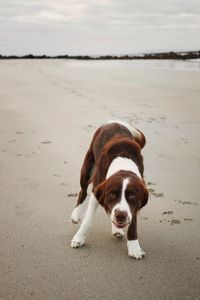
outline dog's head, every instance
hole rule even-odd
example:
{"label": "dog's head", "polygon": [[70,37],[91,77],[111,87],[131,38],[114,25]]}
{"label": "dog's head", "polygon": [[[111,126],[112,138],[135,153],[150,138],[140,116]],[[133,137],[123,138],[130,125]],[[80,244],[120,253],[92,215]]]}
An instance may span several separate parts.
{"label": "dog's head", "polygon": [[106,211],[111,217],[111,221],[119,228],[123,228],[131,222],[134,215],[142,207],[147,203],[148,199],[148,191],[142,179],[137,176],[133,173],[128,171],[119,171],[104,181],[95,188],[94,193],[99,203],[104,207]]}

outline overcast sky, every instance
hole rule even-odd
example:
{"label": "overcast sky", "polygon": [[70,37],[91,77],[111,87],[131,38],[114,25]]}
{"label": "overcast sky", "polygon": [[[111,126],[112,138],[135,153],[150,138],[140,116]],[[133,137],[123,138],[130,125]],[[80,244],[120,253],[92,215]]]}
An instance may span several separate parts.
{"label": "overcast sky", "polygon": [[7,0],[0,0],[0,54],[15,54],[19,55],[31,53],[36,54],[47,54],[51,55],[62,54],[119,54],[156,51],[175,50],[196,50],[200,49],[200,0],[98,0]]}

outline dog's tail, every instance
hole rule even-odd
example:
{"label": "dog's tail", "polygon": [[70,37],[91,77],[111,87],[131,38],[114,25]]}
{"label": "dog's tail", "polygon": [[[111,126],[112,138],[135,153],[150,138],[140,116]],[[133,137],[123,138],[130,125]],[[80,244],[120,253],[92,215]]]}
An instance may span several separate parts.
{"label": "dog's tail", "polygon": [[130,126],[131,128],[129,129],[134,137],[136,141],[140,146],[142,148],[144,147],[146,143],[146,139],[143,133],[139,130],[131,125]]}

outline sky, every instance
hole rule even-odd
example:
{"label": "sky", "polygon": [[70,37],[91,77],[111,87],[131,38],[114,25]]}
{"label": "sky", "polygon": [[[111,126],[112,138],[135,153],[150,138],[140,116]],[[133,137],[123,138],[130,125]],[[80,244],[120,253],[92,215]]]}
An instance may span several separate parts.
{"label": "sky", "polygon": [[31,53],[37,55],[45,54],[48,55],[57,55],[61,54],[78,55],[129,54],[168,51],[172,50],[177,51],[200,50],[200,0],[104,0],[11,0],[0,0],[0,54],[7,55],[23,55]]}

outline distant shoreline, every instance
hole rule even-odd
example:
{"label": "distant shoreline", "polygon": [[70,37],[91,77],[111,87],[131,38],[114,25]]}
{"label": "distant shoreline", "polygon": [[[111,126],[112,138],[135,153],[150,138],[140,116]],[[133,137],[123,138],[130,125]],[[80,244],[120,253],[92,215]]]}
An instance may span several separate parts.
{"label": "distant shoreline", "polygon": [[135,55],[102,55],[98,56],[80,55],[59,55],[55,56],[41,55],[36,55],[30,54],[22,56],[12,55],[7,56],[5,55],[0,55],[0,60],[11,59],[65,59],[86,60],[137,60],[151,60],[156,59],[165,60],[182,60],[195,59],[199,59],[200,57],[200,50],[198,51],[193,51],[173,52],[174,51],[169,52],[151,53],[147,54]]}

